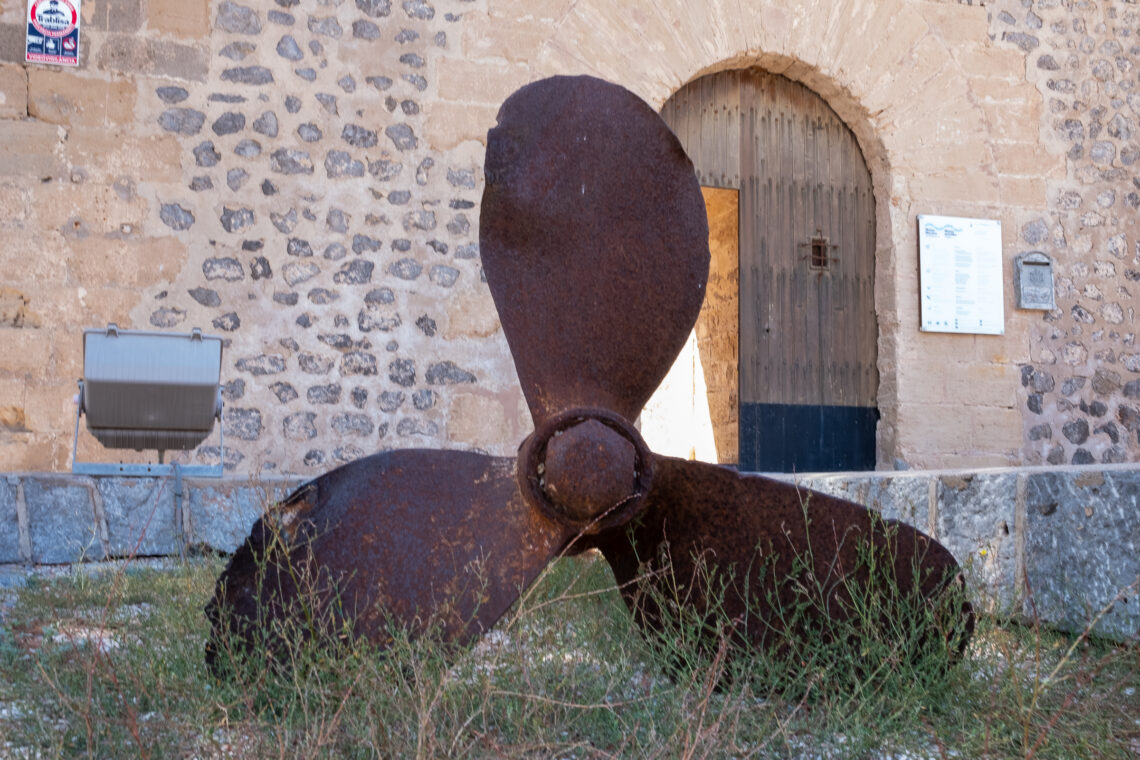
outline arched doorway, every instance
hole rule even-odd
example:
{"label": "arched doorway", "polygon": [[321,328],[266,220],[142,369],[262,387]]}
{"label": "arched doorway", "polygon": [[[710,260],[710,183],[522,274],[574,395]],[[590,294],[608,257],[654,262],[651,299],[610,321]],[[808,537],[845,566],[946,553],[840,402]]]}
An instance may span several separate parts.
{"label": "arched doorway", "polygon": [[[721,313],[707,307],[697,328],[689,365],[702,368],[718,460],[731,463],[730,440],[739,437],[737,462],[743,471],[799,472],[873,469],[876,461],[875,430],[878,418],[877,327],[874,304],[875,209],[870,174],[853,133],[817,94],[788,78],[757,70],[736,70],[709,75],[684,86],[663,106],[662,113],[695,163],[712,220],[737,207],[738,268],[716,260],[730,255],[714,241],[713,277],[735,274],[738,281],[738,354],[726,358],[729,341],[723,340],[725,299],[718,295]],[[728,391],[735,390],[735,420],[722,409]],[[726,378],[725,366],[736,363],[737,376]]]}

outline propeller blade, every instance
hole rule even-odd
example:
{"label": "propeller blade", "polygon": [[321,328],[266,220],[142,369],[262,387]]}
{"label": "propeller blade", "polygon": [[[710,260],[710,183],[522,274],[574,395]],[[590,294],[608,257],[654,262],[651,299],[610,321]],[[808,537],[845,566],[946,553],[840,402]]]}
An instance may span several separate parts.
{"label": "propeller blade", "polygon": [[[903,607],[922,599],[937,606],[943,592],[962,582],[957,563],[944,546],[907,524],[887,520],[854,503],[760,476],[739,474],[726,467],[656,456],[654,482],[644,514],[626,529],[609,530],[589,540],[609,561],[629,607],[646,633],[665,633],[670,621],[657,600],[675,599],[706,621],[711,636],[713,615],[732,622],[736,640],[759,649],[781,645],[792,636],[831,631],[830,624],[859,620],[852,602],[852,590],[864,588],[890,589],[882,597],[882,615],[903,614]],[[964,600],[961,607],[948,609],[950,620],[940,620],[938,632],[963,650],[973,629],[973,611]],[[639,591],[638,577],[643,572],[656,593],[647,595]]]}
{"label": "propeller blade", "polygon": [[488,137],[480,225],[480,252],[486,276],[536,427],[560,411],[578,407],[607,409],[633,420],[669,369],[694,324],[703,299],[709,259],[706,213],[693,167],[674,134],[648,104],[624,88],[589,76],[548,78],[523,87],[506,100]]}
{"label": "propeller blade", "polygon": [[275,625],[316,620],[315,630],[304,635],[336,636],[349,625],[354,635],[382,645],[391,640],[390,625],[409,627],[414,634],[430,630],[453,644],[465,644],[492,626],[567,542],[573,533],[526,506],[518,490],[515,460],[462,451],[404,450],[376,454],[339,467],[306,484],[259,520],[222,575],[206,612],[213,629],[206,660],[213,667],[226,627],[247,645],[259,635],[271,635]]}

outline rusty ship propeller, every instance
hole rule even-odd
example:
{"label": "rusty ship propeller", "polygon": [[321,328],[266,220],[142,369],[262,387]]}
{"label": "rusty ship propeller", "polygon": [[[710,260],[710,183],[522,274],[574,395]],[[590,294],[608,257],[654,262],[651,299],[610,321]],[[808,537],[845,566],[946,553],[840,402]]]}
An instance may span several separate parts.
{"label": "rusty ship propeller", "polygon": [[[463,451],[401,450],[375,454],[330,471],[306,484],[262,516],[221,576],[207,612],[213,628],[206,656],[212,667],[222,647],[272,636],[294,617],[323,621],[314,635],[361,637],[383,645],[397,626],[463,646],[491,627],[555,556],[600,548],[647,636],[666,632],[666,614],[635,580],[643,576],[699,615],[725,617],[736,640],[746,646],[770,646],[804,629],[854,614],[849,588],[872,583],[866,552],[909,601],[932,605],[960,578],[955,560],[939,543],[905,524],[885,521],[854,503],[718,466],[654,455],[632,423],[666,374],[694,326],[704,295],[709,263],[705,209],[693,166],[665,122],[641,99],[619,86],[585,76],[551,78],[526,85],[506,100],[488,137],[479,235],[483,267],[535,426],[514,459]],[[963,601],[938,635],[966,639],[972,627],[972,611]],[[787,616],[807,582],[821,597],[807,620]],[[729,581],[711,589],[712,576]]]}

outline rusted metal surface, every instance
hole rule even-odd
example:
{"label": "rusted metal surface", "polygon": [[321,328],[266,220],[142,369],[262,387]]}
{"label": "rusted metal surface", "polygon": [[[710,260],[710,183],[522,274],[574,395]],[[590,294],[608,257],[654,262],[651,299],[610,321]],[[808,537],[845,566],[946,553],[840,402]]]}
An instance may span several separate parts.
{"label": "rusted metal surface", "polygon": [[340,635],[347,624],[354,635],[382,645],[389,640],[391,625],[410,628],[413,634],[428,631],[462,645],[491,627],[574,533],[527,506],[518,491],[514,460],[461,451],[403,450],[372,455],[335,469],[306,485],[255,524],[250,539],[238,551],[218,582],[217,595],[206,611],[215,628],[207,658],[212,661],[225,626],[249,640],[255,627],[271,621],[318,619],[317,635]]}
{"label": "rusted metal surface", "polygon": [[[518,460],[519,485],[524,498],[534,509],[547,515],[553,520],[587,535],[625,524],[643,511],[653,478],[652,455],[641,436],[628,420],[603,409],[569,409],[546,420],[521,444]],[[602,451],[619,460],[601,464],[598,457]],[[576,545],[568,548],[571,552],[580,550]]]}
{"label": "rusted metal surface", "polygon": [[653,476],[647,447],[627,420],[635,416],[669,368],[696,318],[703,296],[708,264],[707,232],[701,195],[689,160],[655,112],[630,92],[593,78],[554,78],[525,87],[506,102],[488,139],[487,184],[481,216],[482,259],[537,428],[521,447],[517,472],[514,462],[463,452],[408,451],[370,456],[317,478],[260,520],[223,575],[208,613],[214,625],[210,659],[228,627],[246,642],[283,621],[314,617],[322,622],[314,635],[349,629],[355,635],[383,644],[391,624],[425,630],[429,621],[444,639],[462,644],[490,626],[557,552],[576,536],[624,524],[642,509]]}
{"label": "rusted metal surface", "polygon": [[[859,626],[868,621],[866,601],[852,602],[864,592],[875,596],[876,622],[906,615],[925,605],[934,612],[930,636],[945,636],[963,649],[973,628],[973,612],[960,594],[962,581],[957,563],[942,545],[908,525],[888,520],[856,504],[782,482],[703,463],[663,457],[657,459],[654,485],[644,515],[629,529],[609,530],[586,540],[601,550],[611,566],[627,603],[641,625],[656,634],[667,630],[676,611],[661,610],[660,600],[683,599],[691,611],[710,618],[708,630],[713,638],[713,616],[730,623],[734,640],[749,647],[779,648],[791,639],[823,635],[843,622]],[[646,578],[649,588],[638,586],[638,577]]]}
{"label": "rusted metal surface", "polygon": [[691,164],[673,133],[650,107],[627,89],[589,77],[554,77],[525,86],[506,100],[488,137],[480,226],[480,251],[489,286],[536,426],[560,411],[575,407],[606,409],[633,420],[667,372],[693,326],[702,303],[708,271],[708,231],[700,189]]}
{"label": "rusted metal surface", "polygon": [[[844,581],[870,582],[859,547],[868,547],[908,600],[935,599],[956,576],[957,566],[945,548],[910,527],[877,521],[865,508],[821,494],[802,493],[792,486],[710,465],[654,456],[631,423],[670,367],[695,321],[703,296],[709,258],[703,201],[690,164],[672,133],[646,104],[620,87],[586,77],[558,77],[528,85],[507,100],[489,137],[480,239],[484,267],[536,426],[513,460],[457,451],[409,450],[373,455],[334,470],[309,483],[260,519],[223,574],[208,612],[214,628],[207,654],[212,664],[227,641],[249,642],[289,621],[317,621],[305,635],[336,637],[348,633],[383,645],[397,626],[462,645],[492,626],[555,555],[595,546],[605,553],[639,622],[652,632],[668,627],[663,611],[635,594],[633,582],[645,562],[657,584],[701,614],[714,614],[702,569],[732,580],[722,608],[746,646],[768,646],[774,638],[800,635],[820,618],[850,615]],[[800,600],[791,591],[802,583],[822,589],[817,619],[789,624],[787,614]],[[973,624],[969,607],[953,610],[951,627]]]}
{"label": "rusted metal surface", "polygon": [[633,493],[636,485],[635,471],[636,449],[632,443],[595,419],[589,419],[564,431],[549,442],[543,467],[544,479],[543,488],[550,500],[572,519],[579,520],[593,517],[622,502]]}

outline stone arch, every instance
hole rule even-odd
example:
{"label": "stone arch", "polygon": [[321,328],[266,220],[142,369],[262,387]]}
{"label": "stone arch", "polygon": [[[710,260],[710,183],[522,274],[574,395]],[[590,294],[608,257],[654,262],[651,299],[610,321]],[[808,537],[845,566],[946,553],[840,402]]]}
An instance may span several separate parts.
{"label": "stone arch", "polygon": [[[667,66],[672,81],[657,78],[638,83],[625,66],[637,66],[633,57],[608,71],[601,65],[599,74],[620,81],[639,92],[658,108],[684,85],[703,76],[728,69],[758,67],[800,83],[820,95],[855,134],[872,177],[876,200],[876,309],[879,319],[879,408],[882,414],[877,443],[881,465],[889,464],[898,451],[899,367],[899,252],[914,241],[912,213],[897,185],[907,181],[897,173],[895,154],[908,152],[906,138],[894,128],[906,119],[907,104],[916,93],[897,86],[897,100],[886,95],[881,81],[890,74],[891,59],[947,63],[953,60],[945,43],[935,36],[929,25],[903,2],[887,2],[874,9],[855,9],[863,18],[844,34],[836,34],[838,26],[832,4],[823,2],[791,11],[763,6],[755,17],[762,20],[761,34],[741,49],[731,49],[731,37],[713,37],[722,45],[711,50],[704,46],[687,47],[690,54],[672,57],[663,46],[657,57],[640,68],[647,73],[657,66]],[[927,76],[940,78],[945,111],[968,114],[976,111],[962,77],[949,77],[936,73],[942,66],[930,66]],[[601,20],[579,5],[561,26],[578,29],[590,17],[593,24]],[[689,12],[679,7],[678,17],[709,16],[715,8],[691,8]],[[923,174],[940,174],[939,166],[914,167]],[[829,30],[815,47],[811,46],[817,28]],[[559,44],[555,38],[545,48],[552,59]],[[851,38],[865,38],[866,48],[850,45]],[[732,22],[726,19],[720,31],[727,33]],[[917,76],[914,88],[920,90],[923,77]],[[982,118],[976,117],[977,132],[981,131]],[[594,31],[595,38],[607,35],[605,31]],[[894,19],[888,25],[881,25],[884,18]]]}
{"label": "stone arch", "polygon": [[[876,309],[879,321],[879,409],[879,467],[901,458],[919,466],[958,451],[962,431],[947,431],[946,441],[931,441],[926,424],[945,411],[929,384],[930,368],[945,365],[947,373],[980,359],[1003,362],[988,403],[1008,410],[1014,402],[1014,349],[1001,345],[956,356],[938,336],[916,339],[918,302],[916,216],[918,212],[1020,219],[1027,209],[1045,207],[1045,184],[1021,169],[1001,173],[1000,147],[1040,147],[1038,123],[999,123],[1004,102],[1041,103],[1038,91],[1023,82],[1024,60],[1017,52],[994,48],[984,7],[905,0],[835,4],[826,0],[811,0],[792,8],[765,1],[749,7],[721,0],[609,3],[604,0],[548,0],[532,10],[530,18],[519,24],[508,4],[490,0],[486,13],[470,26],[463,62],[440,70],[440,95],[457,99],[456,104],[438,103],[439,115],[464,113],[468,118],[466,133],[440,134],[446,140],[482,139],[500,101],[524,82],[556,74],[590,74],[623,84],[658,108],[687,82],[723,69],[758,67],[801,83],[821,96],[855,133],[872,176],[876,201]],[[471,121],[472,107],[480,108],[484,120]]]}
{"label": "stone arch", "polygon": [[[889,318],[895,302],[894,282],[890,275],[897,270],[896,246],[892,229],[894,223],[890,189],[894,184],[890,153],[869,113],[847,89],[818,69],[809,67],[785,55],[769,55],[739,56],[717,62],[699,69],[667,96],[665,100],[690,83],[712,74],[737,69],[760,68],[799,83],[819,95],[836,113],[854,134],[871,175],[875,198],[876,270],[875,310],[879,318],[878,354],[879,378],[878,407],[882,416],[878,428],[876,447],[881,465],[888,463],[894,452],[898,405],[898,388],[895,369],[898,365],[896,332],[899,320]],[[664,103],[652,102],[659,109]]]}

